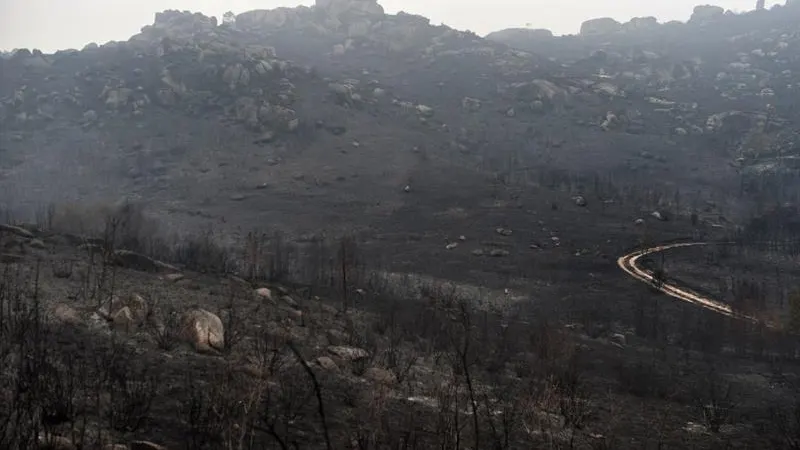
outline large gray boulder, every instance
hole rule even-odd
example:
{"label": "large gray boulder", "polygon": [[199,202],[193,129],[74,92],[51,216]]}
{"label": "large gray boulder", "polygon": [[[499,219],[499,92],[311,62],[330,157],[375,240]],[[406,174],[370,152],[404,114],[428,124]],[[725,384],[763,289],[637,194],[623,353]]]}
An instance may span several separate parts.
{"label": "large gray boulder", "polygon": [[580,36],[593,36],[611,34],[620,31],[622,28],[622,24],[610,17],[606,17],[602,18],[597,18],[586,21],[582,23],[580,31]]}

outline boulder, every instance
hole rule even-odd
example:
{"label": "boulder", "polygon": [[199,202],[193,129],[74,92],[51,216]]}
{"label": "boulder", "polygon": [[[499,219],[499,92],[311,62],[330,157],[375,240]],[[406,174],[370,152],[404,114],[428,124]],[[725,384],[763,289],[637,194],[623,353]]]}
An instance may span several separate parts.
{"label": "boulder", "polygon": [[468,97],[464,97],[462,100],[462,108],[467,111],[475,112],[481,109],[482,104],[480,100],[474,98]]}
{"label": "boulder", "polygon": [[225,70],[223,74],[223,81],[228,85],[231,90],[234,90],[240,87],[247,87],[250,83],[250,71],[240,63],[229,65]]}
{"label": "boulder", "polygon": [[66,304],[58,304],[52,308],[48,316],[52,319],[59,323],[74,325],[78,325],[83,322],[77,310]]}
{"label": "boulder", "polygon": [[255,292],[256,296],[264,300],[271,301],[273,300],[273,294],[271,290],[270,289],[266,287],[261,287],[263,288],[258,288]]}
{"label": "boulder", "polygon": [[224,328],[221,319],[215,314],[203,309],[198,309],[187,311],[181,318],[180,325],[179,336],[186,342],[194,346],[197,351],[220,350],[224,348]]}
{"label": "boulder", "polygon": [[110,303],[98,309],[97,313],[117,329],[123,331],[131,331],[145,322],[150,312],[148,304],[144,298],[137,294],[132,294],[123,299],[115,298]]}
{"label": "boulder", "polygon": [[348,362],[354,362],[362,360],[369,358],[370,354],[366,350],[354,347],[342,346],[328,346],[328,352],[342,360]]}
{"label": "boulder", "polygon": [[612,18],[606,17],[602,18],[598,18],[585,21],[581,24],[580,33],[581,36],[595,36],[611,34],[620,31],[622,28],[622,24]]}
{"label": "boulder", "polygon": [[21,227],[5,224],[0,224],[0,235],[7,233],[19,237],[27,239],[31,239],[35,236],[31,232]]}

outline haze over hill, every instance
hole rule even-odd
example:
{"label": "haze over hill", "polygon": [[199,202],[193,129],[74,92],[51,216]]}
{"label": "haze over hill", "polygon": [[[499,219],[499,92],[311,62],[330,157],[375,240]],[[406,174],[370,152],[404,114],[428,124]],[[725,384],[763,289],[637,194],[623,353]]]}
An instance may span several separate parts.
{"label": "haze over hill", "polygon": [[[9,50],[20,47],[37,48],[49,52],[69,48],[80,48],[91,42],[103,43],[112,40],[125,40],[151,19],[152,11],[170,9],[195,11],[220,18],[228,10],[238,13],[254,9],[311,5],[314,1],[280,0],[234,0],[223,3],[210,0],[149,0],[139,1],[123,0],[111,2],[96,0],[84,0],[68,2],[55,2],[44,0],[34,0],[23,2],[4,0],[0,4],[0,49]],[[523,27],[529,24],[533,28],[547,28],[558,34],[577,34],[581,22],[594,17],[609,16],[621,21],[640,16],[656,16],[660,21],[686,20],[695,4],[693,0],[678,0],[651,2],[643,2],[636,0],[619,0],[612,2],[599,2],[584,0],[567,0],[554,3],[548,0],[508,0],[500,2],[444,0],[432,1],[412,0],[387,0],[381,3],[388,13],[404,11],[429,17],[434,23],[444,23],[457,29],[470,30],[482,35],[504,28]],[[716,2],[721,7],[735,11],[746,11],[754,8],[756,0],[724,0]],[[784,1],[771,0],[766,2],[767,7]]]}
{"label": "haze over hill", "polygon": [[690,7],[687,21],[659,23],[650,10],[616,21],[610,8],[580,23],[577,34],[557,37],[547,30],[511,26],[482,36],[411,13],[392,13],[376,0],[316,0],[313,5],[249,10],[216,18],[193,11],[163,10],[117,41],[52,52],[27,47],[0,55],[0,280],[0,449],[116,450],[213,449],[487,449],[796,448],[800,438],[800,269],[800,2],[734,14],[712,4]]}

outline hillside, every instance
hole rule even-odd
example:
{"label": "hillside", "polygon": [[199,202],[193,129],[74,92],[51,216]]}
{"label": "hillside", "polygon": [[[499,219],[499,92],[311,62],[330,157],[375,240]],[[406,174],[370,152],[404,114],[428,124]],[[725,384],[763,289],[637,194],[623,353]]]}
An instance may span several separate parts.
{"label": "hillside", "polygon": [[[131,39],[48,54],[26,48],[0,56],[0,362],[0,448],[164,449],[280,449],[797,448],[800,382],[790,276],[797,252],[800,64],[800,7],[792,4],[737,15],[701,5],[686,23],[639,18],[623,25],[605,17],[584,22],[580,35],[557,37],[545,30],[502,30],[482,38],[408,13],[387,14],[375,0],[317,0],[315,6],[251,11],[219,20],[193,12],[163,11]],[[646,259],[647,270],[667,272],[670,280],[757,312],[780,323],[737,321],[661,295],[624,276],[615,263],[622,254],[671,240],[735,242],[735,253],[713,246]],[[746,298],[757,277],[768,277],[755,302]],[[736,268],[735,289],[716,284]]]}

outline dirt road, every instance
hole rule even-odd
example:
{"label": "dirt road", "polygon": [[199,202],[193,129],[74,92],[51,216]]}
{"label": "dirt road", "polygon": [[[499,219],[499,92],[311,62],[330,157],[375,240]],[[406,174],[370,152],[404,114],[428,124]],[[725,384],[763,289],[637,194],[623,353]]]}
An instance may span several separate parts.
{"label": "dirt road", "polygon": [[637,264],[638,260],[645,256],[675,248],[706,245],[711,245],[714,243],[704,242],[694,242],[692,243],[677,243],[661,245],[630,253],[619,258],[617,263],[621,269],[631,276],[639,280],[657,288],[664,293],[677,299],[691,303],[726,316],[740,318],[750,320],[755,320],[751,317],[733,312],[729,306],[725,304],[699,294],[694,292],[687,288],[677,286],[666,281],[659,286],[656,286],[653,275],[648,271],[641,269]]}

